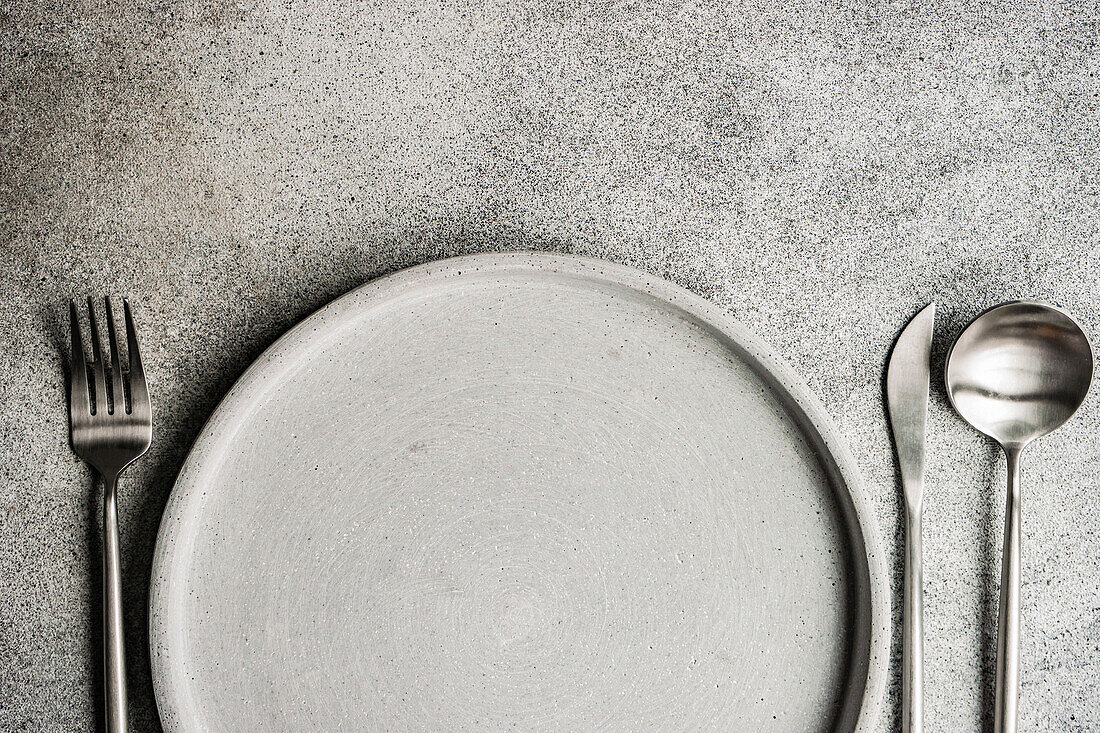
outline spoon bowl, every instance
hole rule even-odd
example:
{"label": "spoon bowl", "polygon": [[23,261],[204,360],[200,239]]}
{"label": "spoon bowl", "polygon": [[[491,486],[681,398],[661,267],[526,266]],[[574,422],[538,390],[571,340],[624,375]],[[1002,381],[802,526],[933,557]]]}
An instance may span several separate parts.
{"label": "spoon bowl", "polygon": [[948,355],[946,367],[947,392],[954,407],[967,422],[1005,447],[1021,449],[1032,441],[1055,430],[1070,418],[1085,398],[1092,379],[1093,359],[1089,341],[1080,327],[1070,316],[1052,306],[1029,302],[1010,302],[984,312],[962,332]]}

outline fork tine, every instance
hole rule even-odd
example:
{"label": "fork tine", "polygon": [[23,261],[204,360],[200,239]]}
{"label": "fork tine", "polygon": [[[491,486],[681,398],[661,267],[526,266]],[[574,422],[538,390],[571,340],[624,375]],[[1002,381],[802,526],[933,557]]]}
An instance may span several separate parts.
{"label": "fork tine", "polygon": [[137,334],[128,300],[123,297],[124,316],[127,338],[127,346],[129,361],[129,379],[131,412],[147,416],[150,412],[150,400],[140,355]]}
{"label": "fork tine", "polygon": [[106,379],[99,330],[93,300],[90,295],[87,299],[92,343],[94,392],[95,396],[95,415],[104,415],[108,414],[106,387]]}
{"label": "fork tine", "polygon": [[120,414],[126,411],[125,399],[116,332],[116,323],[113,315],[110,297],[104,297],[106,325],[111,361],[111,392],[112,414]]}
{"label": "fork tine", "polygon": [[77,416],[86,416],[90,414],[90,401],[86,359],[75,300],[70,299],[71,341],[70,407],[70,420]]}

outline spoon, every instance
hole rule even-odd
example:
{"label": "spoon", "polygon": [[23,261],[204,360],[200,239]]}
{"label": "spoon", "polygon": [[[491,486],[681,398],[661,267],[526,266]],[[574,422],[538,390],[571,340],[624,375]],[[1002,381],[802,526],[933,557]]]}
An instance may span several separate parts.
{"label": "spoon", "polygon": [[981,314],[961,332],[948,355],[945,372],[946,388],[952,405],[968,423],[1000,444],[1006,455],[1008,480],[998,628],[994,728],[996,733],[1015,733],[1017,729],[1017,707],[1019,684],[1020,509],[1019,504],[1019,464],[1021,453],[1031,442],[1055,430],[1070,418],[1085,398],[1092,380],[1093,360],[1090,343],[1078,323],[1059,309],[1039,303],[1016,301],[999,305]]}

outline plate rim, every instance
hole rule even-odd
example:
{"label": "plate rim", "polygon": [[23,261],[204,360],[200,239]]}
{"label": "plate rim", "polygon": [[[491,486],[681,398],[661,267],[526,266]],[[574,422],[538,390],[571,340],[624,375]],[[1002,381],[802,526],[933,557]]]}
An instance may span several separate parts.
{"label": "plate rim", "polygon": [[718,335],[756,361],[773,390],[785,397],[784,406],[801,428],[820,444],[809,446],[814,453],[831,459],[832,467],[822,466],[827,473],[835,472],[846,491],[836,488],[852,550],[859,539],[864,553],[854,559],[867,576],[855,579],[861,607],[857,612],[854,648],[866,646],[866,674],[853,674],[851,669],[863,665],[863,658],[849,659],[848,685],[857,684],[862,676],[864,689],[858,697],[850,691],[842,704],[837,729],[863,733],[874,729],[882,713],[889,660],[891,605],[884,547],[875,512],[851,449],[815,393],[777,352],[723,308],[675,283],[630,266],[579,255],[533,251],[513,251],[449,257],[398,270],[361,284],[304,317],[270,345],[241,374],[219,402],[193,442],[172,487],[161,516],[153,553],[148,600],[150,670],[158,713],[166,730],[180,729],[177,699],[169,682],[171,670],[165,656],[171,631],[158,629],[158,607],[168,601],[171,557],[187,510],[188,486],[200,485],[204,466],[215,465],[223,432],[241,423],[266,382],[294,368],[295,364],[325,342],[322,325],[387,302],[397,295],[445,280],[511,270],[585,277],[632,289],[675,305],[717,331]]}

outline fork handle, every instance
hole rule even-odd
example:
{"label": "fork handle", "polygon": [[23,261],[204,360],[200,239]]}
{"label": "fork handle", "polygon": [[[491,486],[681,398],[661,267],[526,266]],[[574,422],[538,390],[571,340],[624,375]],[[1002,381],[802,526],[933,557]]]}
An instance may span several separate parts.
{"label": "fork handle", "polygon": [[104,476],[103,592],[105,712],[107,733],[126,733],[128,729],[125,648],[123,630],[123,617],[120,542],[117,505],[117,476]]}

